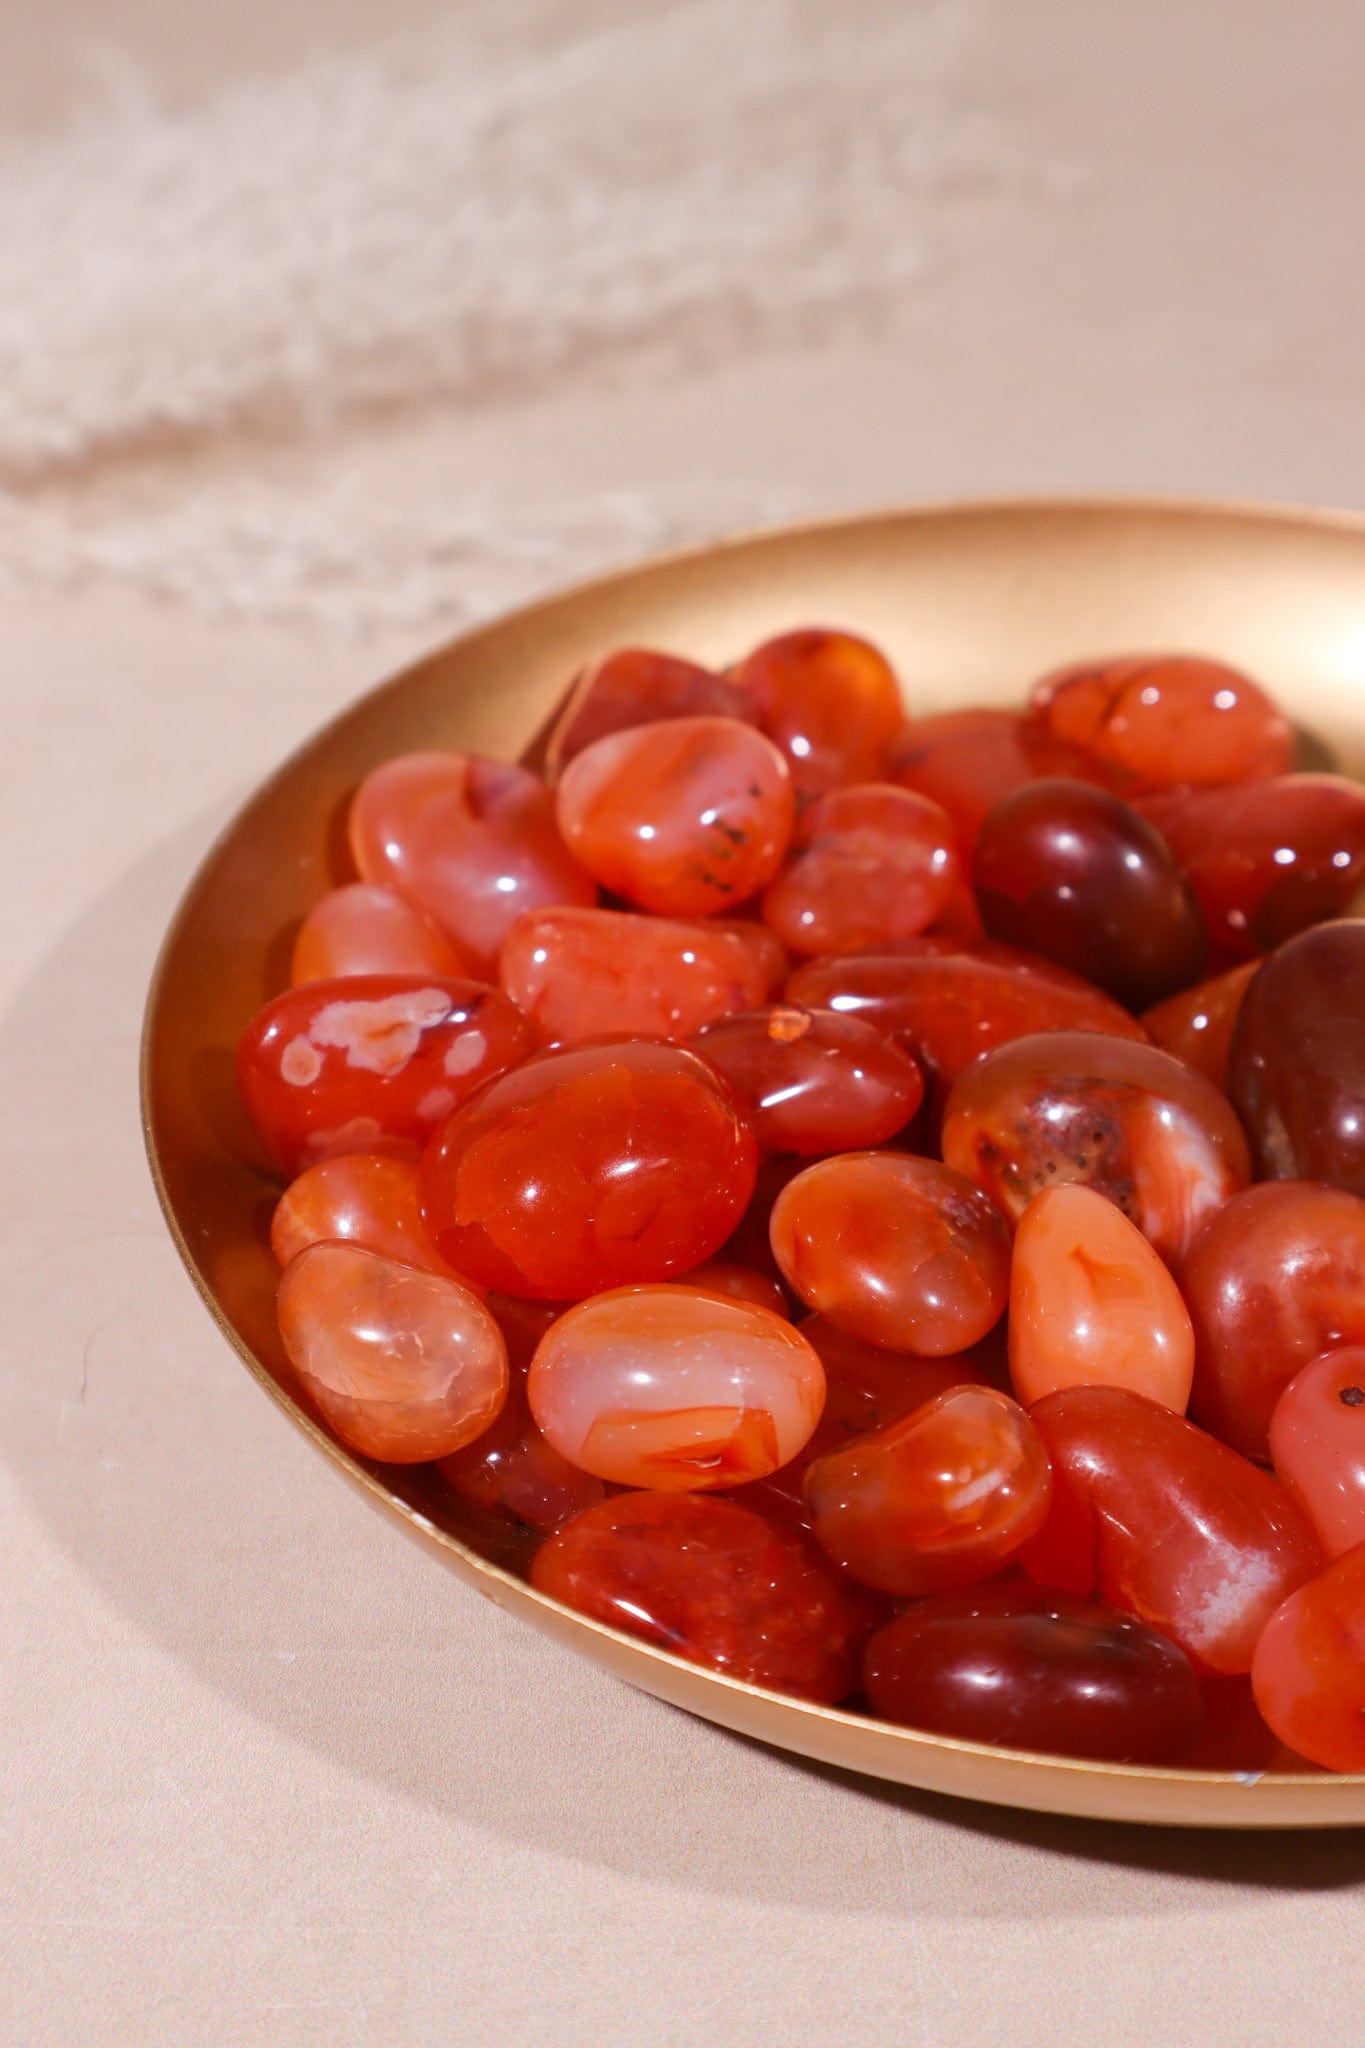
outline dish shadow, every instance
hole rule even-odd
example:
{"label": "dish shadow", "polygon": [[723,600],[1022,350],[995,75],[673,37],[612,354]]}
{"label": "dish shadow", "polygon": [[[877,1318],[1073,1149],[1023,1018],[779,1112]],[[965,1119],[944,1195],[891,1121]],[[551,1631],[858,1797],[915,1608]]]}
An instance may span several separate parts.
{"label": "dish shadow", "polygon": [[[276,1415],[242,1409],[242,1371],[193,1296],[154,1205],[137,1126],[134,1066],[143,993],[170,902],[209,834],[209,821],[167,842],[119,878],[60,936],[0,1021],[0,1068],[24,1100],[52,1106],[38,1172],[30,1173],[9,1280],[20,1327],[46,1336],[0,1384],[0,1451],[30,1512],[102,1598],[217,1696],[350,1775],[416,1806],[552,1854],[666,1886],[839,1913],[1032,1919],[1225,1910],[1241,1891],[1365,1890],[1365,1833],[1260,1834],[1166,1831],[985,1808],[859,1778],[735,1736],[626,1688],[437,1574],[412,1544],[379,1541],[360,1504]],[[100,1028],[90,1029],[91,991],[98,993]]]}

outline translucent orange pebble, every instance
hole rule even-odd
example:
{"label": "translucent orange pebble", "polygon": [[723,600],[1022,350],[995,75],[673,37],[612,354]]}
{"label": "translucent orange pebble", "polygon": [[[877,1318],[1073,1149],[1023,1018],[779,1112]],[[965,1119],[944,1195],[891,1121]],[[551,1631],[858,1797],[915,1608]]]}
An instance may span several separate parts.
{"label": "translucent orange pebble", "polygon": [[1194,1368],[1194,1335],[1189,1313],[1166,1266],[1141,1232],[1103,1194],[1073,1183],[1044,1190],[1024,1211],[1015,1240],[1011,1280],[1009,1339],[1011,1374],[1017,1394],[1025,1405],[1069,1386],[1123,1386],[1182,1415],[1188,1403]]}
{"label": "translucent orange pebble", "polygon": [[325,979],[375,974],[412,974],[463,977],[470,973],[469,963],[433,921],[386,888],[357,882],[328,892],[308,912],[296,938],[292,957],[291,980],[293,987]]}
{"label": "translucent orange pebble", "polygon": [[289,1360],[338,1436],[361,1455],[393,1463],[420,1463],[446,1456],[477,1438],[496,1418],[507,1396],[509,1378],[506,1346],[492,1313],[467,1286],[352,1245],[323,1242],[301,1252],[283,1271],[277,1296],[280,1331]]}
{"label": "translucent orange pebble", "polygon": [[680,1285],[612,1289],[570,1310],[553,1325],[539,1345],[528,1376],[528,1397],[535,1420],[555,1450],[580,1468],[624,1486],[689,1491],[729,1487],[770,1474],[803,1449],[820,1418],[825,1396],[825,1374],[817,1353],[790,1323],[767,1309]]}

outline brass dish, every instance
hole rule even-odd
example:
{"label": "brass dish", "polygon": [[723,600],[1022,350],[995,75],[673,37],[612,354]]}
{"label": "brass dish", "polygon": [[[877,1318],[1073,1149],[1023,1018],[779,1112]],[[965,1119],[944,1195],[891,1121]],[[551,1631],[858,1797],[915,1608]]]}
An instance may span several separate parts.
{"label": "brass dish", "polygon": [[841,1767],[923,1788],[1040,1811],[1157,1823],[1243,1827],[1338,1826],[1365,1823],[1365,1775],[1237,1775],[1075,1763],[939,1738],[789,1699],[711,1673],[557,1606],[518,1578],[505,1538],[424,1491],[423,1475],[367,1466],[336,1443],[291,1390],[273,1325],[274,1266],[261,1227],[274,1192],[231,1086],[232,1055],[242,1026],[282,981],[280,939],[331,880],[329,858],[346,798],[366,769],[398,751],[435,746],[517,756],[585,657],[613,644],[649,642],[719,665],[769,633],[802,622],[843,623],[868,634],[890,653],[916,710],[1018,700],[1032,677],[1060,661],[1114,649],[1169,647],[1216,653],[1265,677],[1303,728],[1329,741],[1346,769],[1365,775],[1365,518],[1209,503],[1022,503],[891,512],[766,533],[648,563],[546,600],[462,638],[366,696],[294,755],[247,803],[206,858],[172,921],[148,997],[141,1090],[148,1154],[168,1225],[208,1309],[245,1364],[288,1417],[361,1493],[481,1593],[644,1690],[736,1731]]}

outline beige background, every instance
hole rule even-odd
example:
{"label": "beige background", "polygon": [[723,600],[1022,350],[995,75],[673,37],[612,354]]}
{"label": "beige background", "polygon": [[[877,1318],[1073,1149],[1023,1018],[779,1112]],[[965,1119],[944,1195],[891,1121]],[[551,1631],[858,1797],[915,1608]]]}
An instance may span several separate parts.
{"label": "beige background", "polygon": [[[423,644],[417,629],[352,643],[319,628],[225,625],[101,582],[60,596],[16,590],[0,609],[4,1360],[0,1375],[0,1915],[0,2041],[45,2044],[543,2044],[854,2048],[876,2043],[1334,2048],[1358,2037],[1365,1984],[1360,1837],[1188,1838],[1033,1820],[880,1790],[759,1751],[612,1684],[452,1585],[329,1478],[237,1369],[192,1297],[157,1218],[138,1146],[133,1063],[141,999],[158,937],[193,861],[239,795],[323,715]],[[1220,491],[1365,503],[1362,12],[1352,1],[1022,0],[992,12],[972,61],[1022,144],[1075,171],[1061,196],[968,188],[937,201],[932,264],[906,331],[786,356],[772,350],[676,384],[566,391],[480,420],[441,418],[375,432],[363,460],[393,490],[448,491],[483,470],[527,496],[742,476],[815,506],[981,491],[1095,488]],[[3,0],[0,114],[13,134],[53,129],[88,90],[74,47],[87,34],[124,46],[177,96],[435,12],[421,0],[258,0],[215,14],[158,0]]]}

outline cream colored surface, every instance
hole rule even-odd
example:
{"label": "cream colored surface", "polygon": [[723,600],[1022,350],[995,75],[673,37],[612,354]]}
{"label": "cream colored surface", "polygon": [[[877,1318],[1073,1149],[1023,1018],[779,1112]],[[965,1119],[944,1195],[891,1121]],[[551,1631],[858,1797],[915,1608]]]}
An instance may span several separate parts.
{"label": "cream colored surface", "polygon": [[[1026,1820],[869,1787],[768,1754],[629,1692],[465,1593],[342,1490],[248,1382],[206,1321],[158,1221],[137,1142],[133,1055],[142,994],[158,936],[192,863],[237,797],[311,725],[423,643],[395,630],[360,648],[322,632],[222,626],[98,585],[59,600],[7,599],[0,622],[4,863],[4,1355],[0,1378],[0,1612],[4,1612],[0,2041],[66,2044],[508,2044],[880,2048],[882,2043],[1334,2048],[1359,2033],[1365,1846],[1358,1837],[1210,1838]],[[365,447],[366,474],[417,496],[491,474],[524,497],[741,476],[818,505],[1002,489],[1183,488],[1365,502],[1357,205],[1365,164],[1356,103],[1365,21],[1352,6],[1023,0],[998,12],[975,53],[983,90],[1006,95],[1023,137],[1083,174],[1063,200],[1006,192],[945,195],[909,332],[784,358],[773,352],[674,385],[576,390],[478,421],[397,425]],[[71,28],[126,42],[187,93],[242,66],[291,62],[321,39],[327,10],[250,2],[223,28],[146,0],[67,1],[24,19],[2,97],[16,122],[51,119],[68,89]],[[361,37],[381,11],[355,0],[336,18]]]}

